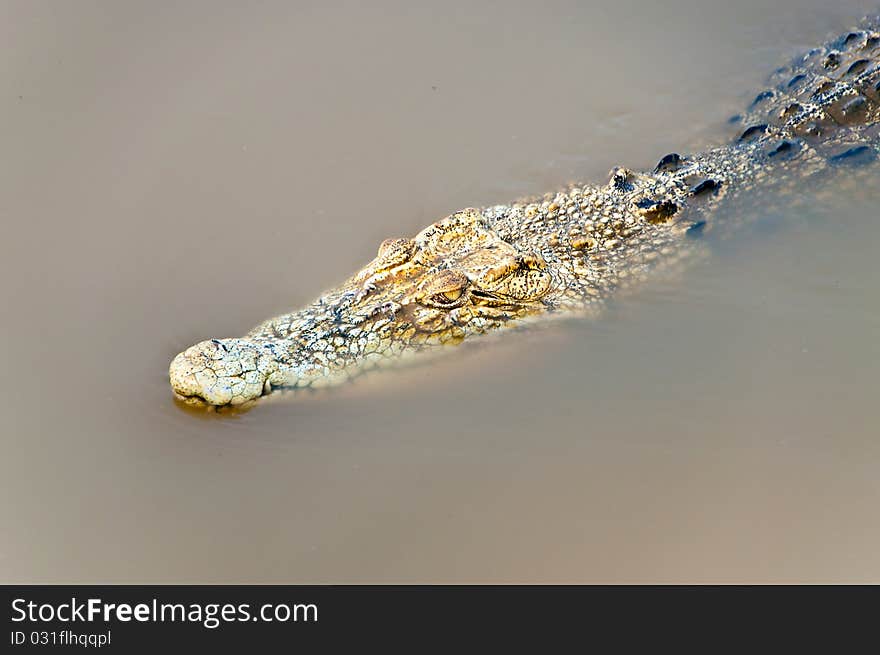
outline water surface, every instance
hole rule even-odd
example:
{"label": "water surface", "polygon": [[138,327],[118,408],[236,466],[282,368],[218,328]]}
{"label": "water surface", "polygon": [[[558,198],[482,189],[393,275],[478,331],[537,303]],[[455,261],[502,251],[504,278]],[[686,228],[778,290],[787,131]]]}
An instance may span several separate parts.
{"label": "water surface", "polygon": [[726,138],[724,119],[753,97],[770,70],[876,9],[868,1],[670,2],[378,4],[268,3],[255,8],[236,3],[6,2],[0,22],[0,210],[6,231],[0,250],[3,300],[0,453],[0,580],[7,582],[529,582],[880,581],[880,448],[878,412],[878,192],[827,194],[805,210],[767,217],[756,230],[718,246],[711,260],[620,303],[598,322],[575,322],[521,335],[426,366],[372,376],[340,389],[267,403],[236,417],[189,412],[173,403],[166,368],[175,353],[204,338],[240,335],[264,319],[302,305],[370,260],[383,238],[409,235],[454,210],[553,190],[572,180],[603,182],[610,166],[650,167],[665,152],[713,146]]}

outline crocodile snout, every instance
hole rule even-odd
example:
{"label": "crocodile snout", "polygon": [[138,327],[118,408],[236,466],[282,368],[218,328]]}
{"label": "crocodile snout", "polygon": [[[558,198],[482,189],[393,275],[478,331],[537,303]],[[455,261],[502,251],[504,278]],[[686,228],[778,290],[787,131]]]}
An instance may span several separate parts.
{"label": "crocodile snout", "polygon": [[212,339],[197,344],[178,354],[171,363],[169,369],[170,382],[176,394],[184,399],[199,399],[213,405],[240,404],[259,397],[271,389],[268,380],[270,375],[278,369],[270,353],[259,345],[244,339]]}

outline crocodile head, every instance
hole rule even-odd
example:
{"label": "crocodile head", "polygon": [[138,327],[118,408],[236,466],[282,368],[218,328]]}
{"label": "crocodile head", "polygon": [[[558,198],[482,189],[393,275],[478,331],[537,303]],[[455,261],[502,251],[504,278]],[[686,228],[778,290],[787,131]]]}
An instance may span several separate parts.
{"label": "crocodile head", "polygon": [[170,367],[170,381],[178,397],[219,405],[244,403],[271,391],[273,387],[318,387],[339,383],[367,369],[391,363],[409,355],[459,343],[472,336],[485,333],[548,309],[548,298],[554,287],[554,276],[542,258],[536,253],[520,251],[493,232],[479,211],[466,208],[430,226],[411,239],[389,239],[380,245],[377,257],[353,277],[302,310],[267,321],[241,339],[215,339],[199,343],[176,356]]}

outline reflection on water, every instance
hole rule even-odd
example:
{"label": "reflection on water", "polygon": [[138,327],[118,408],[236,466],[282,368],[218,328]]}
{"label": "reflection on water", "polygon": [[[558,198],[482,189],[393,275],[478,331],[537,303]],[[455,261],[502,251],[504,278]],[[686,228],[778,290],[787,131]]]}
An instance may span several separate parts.
{"label": "reflection on water", "polygon": [[452,210],[552,190],[572,179],[601,180],[614,163],[648,167],[661,154],[720,141],[722,120],[749,99],[771,69],[872,9],[868,2],[695,3],[683,0],[661,8],[649,3],[392,7],[187,5],[177,8],[118,3],[12,4],[15,21],[1,21],[4,147],[0,184],[8,226],[0,260],[5,279],[2,475],[0,578],[5,581],[284,582],[337,581],[876,581],[880,576],[878,392],[877,192],[837,193],[791,215],[768,217],[759,229],[720,247],[712,260],[617,305],[600,321],[566,323],[509,338],[421,367],[367,377],[338,390],[261,403],[254,411],[224,415],[182,408],[172,399],[165,370],[175,352],[206,337],[239,335],[267,317],[305,303],[370,259],[382,238],[411,234]]}

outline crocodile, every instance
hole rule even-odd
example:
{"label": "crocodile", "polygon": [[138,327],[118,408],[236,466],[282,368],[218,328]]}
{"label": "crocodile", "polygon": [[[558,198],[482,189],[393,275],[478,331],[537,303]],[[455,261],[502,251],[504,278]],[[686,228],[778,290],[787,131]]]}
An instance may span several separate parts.
{"label": "crocodile", "polygon": [[279,389],[319,388],[339,384],[363,372],[414,356],[439,353],[478,337],[559,317],[594,316],[613,298],[666,272],[694,261],[706,251],[705,233],[727,231],[757,217],[755,198],[796,199],[821,179],[844,176],[858,165],[863,171],[880,153],[880,23],[876,16],[776,70],[745,111],[729,120],[737,134],[726,143],[697,154],[667,154],[650,170],[613,169],[608,183],[577,185],[535,200],[460,210],[430,225],[413,237],[383,240],[374,259],[347,280],[302,309],[267,320],[241,338],[207,339],[185,350],[172,360],[169,371],[171,386],[181,401],[213,405],[243,405]]}

